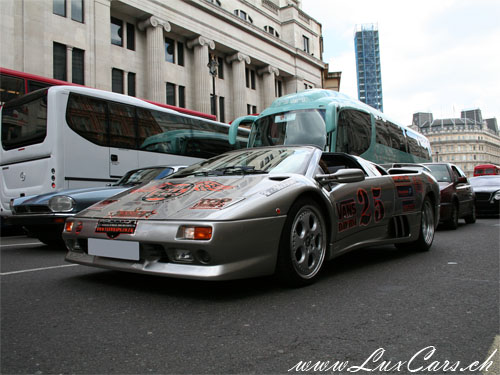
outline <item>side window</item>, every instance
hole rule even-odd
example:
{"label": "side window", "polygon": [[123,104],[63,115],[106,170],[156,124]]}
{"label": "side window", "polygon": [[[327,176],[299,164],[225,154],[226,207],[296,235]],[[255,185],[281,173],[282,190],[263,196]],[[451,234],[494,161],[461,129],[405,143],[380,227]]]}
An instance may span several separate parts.
{"label": "side window", "polygon": [[360,155],[367,151],[370,146],[371,140],[371,116],[367,113],[351,109],[345,109],[340,112],[339,117],[337,130],[336,151],[356,155]]}
{"label": "side window", "polygon": [[115,147],[131,149],[136,149],[136,138],[135,115],[135,107],[111,102],[108,104],[109,112],[109,126],[110,146]]}
{"label": "side window", "polygon": [[0,99],[0,104],[2,104],[21,95],[25,95],[24,80],[22,79],[1,74],[0,77],[1,82]]}
{"label": "side window", "polygon": [[73,93],[69,96],[66,116],[67,122],[71,129],[83,137],[91,142],[101,146],[108,146],[108,133],[106,115],[106,102],[104,101]]}

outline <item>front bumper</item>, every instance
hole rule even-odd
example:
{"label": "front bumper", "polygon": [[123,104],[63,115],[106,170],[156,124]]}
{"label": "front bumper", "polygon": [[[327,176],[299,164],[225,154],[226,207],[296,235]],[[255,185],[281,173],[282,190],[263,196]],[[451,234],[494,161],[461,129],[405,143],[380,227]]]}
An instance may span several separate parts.
{"label": "front bumper", "polygon": [[[131,272],[181,278],[208,280],[226,280],[262,276],[274,273],[281,234],[286,216],[226,222],[185,222],[138,220],[134,234],[120,234],[115,240],[108,238],[105,233],[95,233],[97,219],[83,219],[77,221],[82,223],[80,234],[63,232],[63,237],[68,248],[66,260],[70,262],[90,266]],[[88,237],[113,241],[131,241],[139,243],[140,255],[138,260],[119,259],[119,255],[114,258],[88,254]],[[213,234],[210,241],[176,239],[176,235],[180,226],[195,225],[211,226]],[[176,250],[188,251],[195,254],[201,251],[209,254],[211,261],[202,263],[196,256],[191,263],[176,261],[173,255]]]}

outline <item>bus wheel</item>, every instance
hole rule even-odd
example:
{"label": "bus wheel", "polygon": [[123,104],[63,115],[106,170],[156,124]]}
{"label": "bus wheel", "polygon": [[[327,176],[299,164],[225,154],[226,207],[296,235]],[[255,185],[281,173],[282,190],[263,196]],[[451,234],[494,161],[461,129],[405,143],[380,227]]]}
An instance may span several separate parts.
{"label": "bus wheel", "polygon": [[299,199],[291,208],[288,214],[281,236],[276,271],[276,275],[280,281],[289,286],[298,287],[308,285],[312,283],[317,279],[324,262],[327,246],[327,232],[324,218],[321,210],[315,202],[309,199]]}

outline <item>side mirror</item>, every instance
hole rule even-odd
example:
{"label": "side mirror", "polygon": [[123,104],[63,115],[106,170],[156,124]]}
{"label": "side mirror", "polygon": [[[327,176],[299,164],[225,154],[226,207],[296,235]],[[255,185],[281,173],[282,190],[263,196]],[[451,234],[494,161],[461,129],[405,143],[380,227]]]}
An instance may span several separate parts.
{"label": "side mirror", "polygon": [[457,183],[468,183],[467,178],[465,177],[460,177],[457,179]]}
{"label": "side mirror", "polygon": [[253,122],[258,116],[241,116],[236,119],[231,123],[228,136],[230,145],[235,145],[236,143],[238,132],[238,128],[241,122],[246,121],[244,122],[249,121]]}
{"label": "side mirror", "polygon": [[332,174],[326,174],[316,175],[315,178],[320,184],[337,183],[348,183],[359,182],[364,181],[365,177],[364,172],[360,169],[342,169]]}

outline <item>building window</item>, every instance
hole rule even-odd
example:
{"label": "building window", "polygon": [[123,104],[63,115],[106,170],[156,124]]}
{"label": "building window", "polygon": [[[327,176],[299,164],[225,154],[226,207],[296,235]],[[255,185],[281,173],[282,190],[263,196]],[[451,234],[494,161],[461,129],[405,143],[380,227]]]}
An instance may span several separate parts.
{"label": "building window", "polygon": [[210,94],[211,113],[212,115],[216,115],[216,95],[215,98],[213,94]]}
{"label": "building window", "polygon": [[166,84],[166,94],[167,104],[176,106],[175,95],[175,84],[168,82]]}
{"label": "building window", "polygon": [[123,21],[114,17],[111,17],[111,43],[118,46],[123,46]]}
{"label": "building window", "polygon": [[85,0],[71,0],[71,16],[72,20],[83,23],[84,18],[83,17],[83,1]]}
{"label": "building window", "polygon": [[175,47],[174,40],[173,40],[169,38],[165,38],[165,60],[168,62],[175,63]]}
{"label": "building window", "polygon": [[217,75],[219,79],[224,79],[224,59],[221,57],[217,57],[218,66],[217,69]]}
{"label": "building window", "polygon": [[129,72],[127,76],[127,94],[130,96],[136,96],[136,75],[135,73]]}
{"label": "building window", "polygon": [[256,84],[255,83],[256,77],[255,70],[247,68],[245,69],[246,87],[249,88],[254,89],[256,88]]}
{"label": "building window", "polygon": [[73,48],[72,53],[72,82],[78,84],[84,85],[84,50],[79,49],[77,48]]}
{"label": "building window", "polygon": [[66,52],[67,50],[65,45],[55,42],[53,44],[53,78],[65,81],[67,80],[66,67],[66,59],[67,61]]}
{"label": "building window", "polygon": [[264,26],[264,30],[268,33],[277,37],[278,38],[280,37],[279,33],[271,26]]}
{"label": "building window", "polygon": [[304,52],[309,53],[310,53],[309,44],[309,38],[305,36],[303,36],[303,48]]}
{"label": "building window", "polygon": [[277,97],[281,97],[283,95],[282,92],[282,81],[280,80],[275,80],[275,96]]}
{"label": "building window", "polygon": [[112,68],[112,92],[124,94],[124,87],[123,70]]}
{"label": "building window", "polygon": [[66,17],[66,0],[53,0],[53,13],[61,16]]}
{"label": "building window", "polygon": [[221,2],[218,0],[205,0],[211,3],[215,4],[220,7],[221,7]]}
{"label": "building window", "polygon": [[255,105],[247,104],[247,114],[249,115],[258,113],[257,112],[257,107]]}
{"label": "building window", "polygon": [[131,50],[135,50],[135,26],[132,24],[127,22],[127,49]]}
{"label": "building window", "polygon": [[181,66],[184,66],[184,45],[183,43],[178,41],[177,44],[177,56],[178,56],[177,60],[177,64]]}
{"label": "building window", "polygon": [[186,107],[185,102],[185,86],[178,85],[178,106],[182,108],[184,108]]}
{"label": "building window", "polygon": [[245,21],[246,21],[253,24],[253,20],[246,12],[242,10],[236,9],[235,11],[234,9],[234,14]]}
{"label": "building window", "polygon": [[217,119],[221,122],[225,122],[225,104],[224,97],[219,97],[219,119]]}

